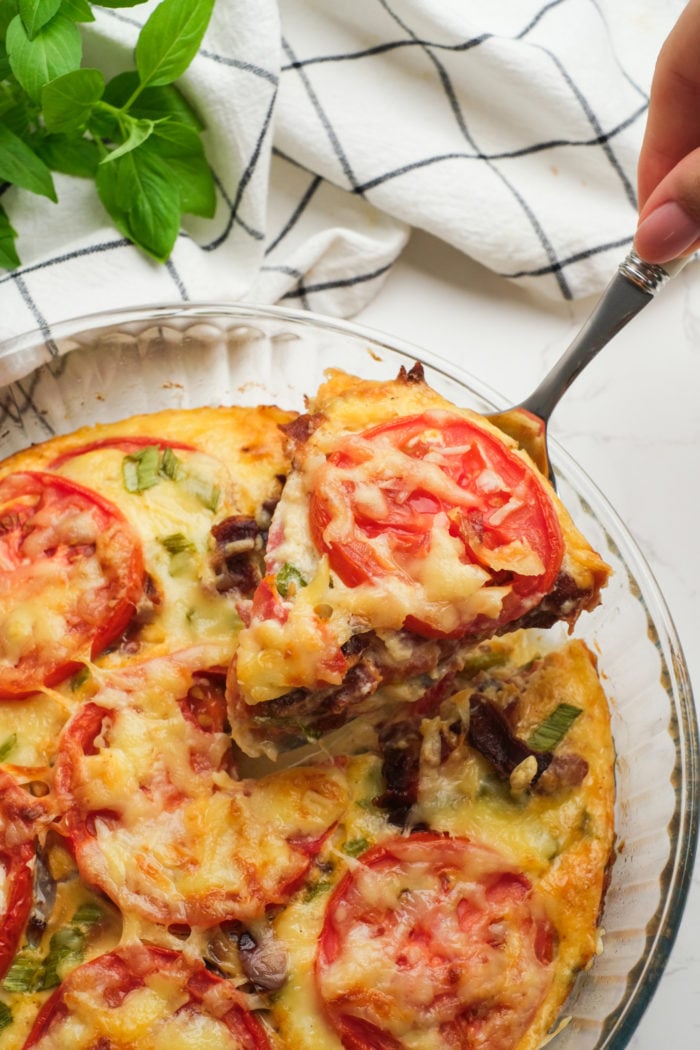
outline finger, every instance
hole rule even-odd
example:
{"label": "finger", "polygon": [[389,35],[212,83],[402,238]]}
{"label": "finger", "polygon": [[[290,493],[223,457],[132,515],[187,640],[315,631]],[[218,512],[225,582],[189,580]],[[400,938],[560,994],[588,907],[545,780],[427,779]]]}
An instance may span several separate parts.
{"label": "finger", "polygon": [[638,190],[640,209],[645,206],[649,197],[661,181],[683,157],[700,144],[700,0],[690,0],[675,25],[659,54],[653,79],[647,123],[638,166]]}
{"label": "finger", "polygon": [[696,148],[681,160],[662,180],[648,198],[641,212],[634,243],[637,253],[649,262],[662,263],[689,253],[700,245],[700,148]]}

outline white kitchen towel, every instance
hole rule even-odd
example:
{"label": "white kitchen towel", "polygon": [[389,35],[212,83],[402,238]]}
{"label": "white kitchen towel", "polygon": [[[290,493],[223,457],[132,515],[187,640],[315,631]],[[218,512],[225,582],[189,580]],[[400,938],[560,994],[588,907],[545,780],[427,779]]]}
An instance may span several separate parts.
{"label": "white kitchen towel", "polygon": [[[91,182],[57,175],[58,205],[11,187],[0,198],[19,234],[20,268],[0,273],[0,340],[77,315],[115,307],[183,301],[276,303],[350,317],[376,294],[414,227],[431,232],[506,278],[544,297],[575,298],[600,290],[630,244],[636,221],[635,170],[655,56],[683,6],[682,0],[360,0],[218,0],[203,46],[179,85],[206,121],[205,145],[217,180],[218,206],[213,220],[187,219],[168,263],[160,266],[120,236],[101,207]],[[135,7],[97,10],[97,22],[83,26],[86,61],[107,73],[129,68],[137,33],[155,5],[155,0]]]}

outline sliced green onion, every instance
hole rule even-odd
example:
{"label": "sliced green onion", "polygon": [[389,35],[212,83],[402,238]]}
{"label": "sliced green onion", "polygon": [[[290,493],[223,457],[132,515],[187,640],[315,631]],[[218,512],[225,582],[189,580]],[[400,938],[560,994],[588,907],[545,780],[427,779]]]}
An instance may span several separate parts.
{"label": "sliced green onion", "polygon": [[89,667],[82,667],[70,680],[70,687],[73,692],[77,691],[90,677],[91,673]]}
{"label": "sliced green onion", "polygon": [[160,479],[160,452],[157,445],[151,445],[125,456],[122,462],[122,474],[124,486],[128,492],[135,493],[141,492],[156,485]]}
{"label": "sliced green onion", "polygon": [[163,450],[160,462],[160,473],[165,476],[173,480],[178,480],[183,466],[182,461],[168,445]]}
{"label": "sliced green onion", "polygon": [[320,880],[306,887],[303,900],[308,903],[322,893],[328,892],[333,887],[333,883],[328,880]]}
{"label": "sliced green onion", "polygon": [[296,567],[289,563],[285,563],[277,573],[275,579],[277,589],[280,595],[285,599],[289,594],[292,583],[297,587],[303,587],[307,586],[307,582],[303,575]]}
{"label": "sliced green onion", "polygon": [[2,986],[5,991],[12,992],[32,992],[38,987],[41,975],[41,961],[33,954],[20,952],[15,958],[4,978]]}
{"label": "sliced green onion", "polygon": [[0,1001],[0,1031],[10,1026],[13,1021],[13,1015],[8,1005]]}
{"label": "sliced green onion", "polygon": [[368,849],[370,844],[366,838],[363,837],[346,841],[342,847],[344,852],[350,856],[354,857],[358,857]]}
{"label": "sliced green onion", "polygon": [[505,652],[499,652],[493,649],[488,649],[478,649],[469,655],[466,660],[463,669],[463,673],[469,674],[473,674],[503,665],[507,662],[507,656]]}
{"label": "sliced green onion", "polygon": [[195,550],[194,544],[181,532],[177,532],[158,538],[161,545],[172,555],[174,555],[186,552],[191,552]]}
{"label": "sliced green onion", "polygon": [[5,761],[12,752],[16,746],[18,738],[16,733],[13,733],[0,744],[0,762]]}
{"label": "sliced green onion", "polygon": [[582,709],[574,705],[566,703],[560,703],[533,731],[527,739],[527,745],[534,751],[552,751],[562,740],[575,720],[582,714]]}
{"label": "sliced green onion", "polygon": [[104,917],[103,909],[94,901],[84,901],[78,908],[73,916],[72,923],[77,926],[90,926],[102,921]]}
{"label": "sliced green onion", "polygon": [[190,493],[196,497],[205,508],[213,512],[217,511],[221,498],[221,491],[219,486],[196,475],[189,474],[185,474],[181,479],[183,485]]}
{"label": "sliced green onion", "polygon": [[49,949],[45,962],[42,989],[49,989],[59,986],[63,977],[62,969],[65,963],[70,961],[77,965],[82,960],[85,938],[85,934],[78,928],[72,926],[60,929],[54,933],[50,940]]}

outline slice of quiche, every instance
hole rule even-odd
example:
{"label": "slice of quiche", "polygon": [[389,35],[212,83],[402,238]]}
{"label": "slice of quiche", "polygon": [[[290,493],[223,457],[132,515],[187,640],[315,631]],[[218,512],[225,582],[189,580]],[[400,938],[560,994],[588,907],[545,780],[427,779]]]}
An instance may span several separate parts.
{"label": "slice of quiche", "polygon": [[308,412],[286,427],[293,463],[269,530],[264,576],[251,599],[240,606],[244,624],[229,675],[228,692],[234,737],[247,754],[274,756],[278,749],[336,728],[355,715],[385,704],[388,690],[400,681],[402,700],[414,685],[416,697],[459,667],[476,642],[524,626],[548,627],[560,620],[572,626],[581,612],[596,606],[610,570],[581,534],[551,487],[523,450],[482,416],[452,404],[427,384],[420,364],[391,381],[365,381],[334,370],[308,405]]}

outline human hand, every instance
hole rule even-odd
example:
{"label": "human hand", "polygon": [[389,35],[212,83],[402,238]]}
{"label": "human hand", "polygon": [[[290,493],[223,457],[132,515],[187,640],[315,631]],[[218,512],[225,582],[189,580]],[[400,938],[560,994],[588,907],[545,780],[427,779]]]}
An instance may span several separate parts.
{"label": "human hand", "polygon": [[662,263],[686,254],[700,246],[700,0],[690,0],[660,51],[653,79],[647,123],[638,165],[639,222],[633,245],[639,255],[649,262]]}

